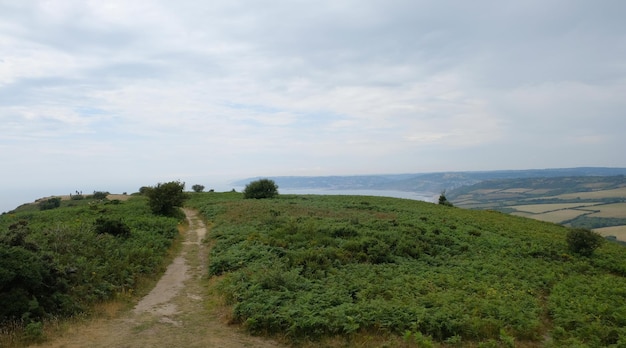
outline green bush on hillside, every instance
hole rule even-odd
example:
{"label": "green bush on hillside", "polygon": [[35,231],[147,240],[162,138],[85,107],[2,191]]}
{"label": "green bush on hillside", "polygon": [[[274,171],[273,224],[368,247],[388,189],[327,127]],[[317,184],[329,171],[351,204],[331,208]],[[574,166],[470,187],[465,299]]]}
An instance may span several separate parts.
{"label": "green bush on hillside", "polygon": [[61,198],[57,197],[53,197],[39,203],[39,209],[42,210],[48,210],[58,208],[61,204]]}
{"label": "green bush on hillside", "polygon": [[574,228],[569,231],[566,238],[569,250],[580,255],[585,256],[591,256],[595,250],[603,243],[604,239],[602,236],[597,233],[587,229],[578,228]]}
{"label": "green bush on hillside", "polygon": [[131,232],[130,227],[128,226],[122,221],[118,219],[108,219],[101,217],[95,221],[94,226],[96,233],[101,234],[107,233],[115,236],[128,237]]}
{"label": "green bush on hillside", "polygon": [[278,187],[273,180],[267,179],[261,179],[247,184],[244,190],[244,198],[251,199],[249,198],[255,199],[272,198],[278,195]]}
{"label": "green bush on hillside", "polygon": [[162,183],[158,183],[156,186],[147,188],[141,187],[148,199],[150,201],[148,202],[151,209],[154,214],[168,216],[176,216],[177,208],[182,206],[187,197],[184,191],[185,182],[173,181],[172,182]]}

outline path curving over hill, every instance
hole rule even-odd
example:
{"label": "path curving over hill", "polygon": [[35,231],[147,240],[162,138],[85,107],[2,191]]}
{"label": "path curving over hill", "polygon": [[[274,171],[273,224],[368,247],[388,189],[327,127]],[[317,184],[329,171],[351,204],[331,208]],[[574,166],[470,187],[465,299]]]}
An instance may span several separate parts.
{"label": "path curving over hill", "polygon": [[40,347],[70,348],[81,347],[219,347],[227,348],[246,347],[282,347],[277,343],[270,340],[250,336],[235,327],[229,326],[220,319],[219,311],[215,309],[207,309],[207,303],[214,303],[216,299],[211,299],[206,290],[207,282],[204,278],[207,251],[202,241],[208,229],[194,210],[184,209],[189,225],[180,254],[175,258],[152,291],[138,302],[134,308],[118,317],[110,319],[100,319],[72,327],[60,338],[40,345]]}

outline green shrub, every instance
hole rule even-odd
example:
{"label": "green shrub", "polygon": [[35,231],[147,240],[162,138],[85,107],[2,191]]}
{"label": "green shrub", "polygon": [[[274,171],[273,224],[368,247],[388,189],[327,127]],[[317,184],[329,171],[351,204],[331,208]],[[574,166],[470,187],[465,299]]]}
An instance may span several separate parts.
{"label": "green shrub", "polygon": [[566,238],[569,250],[580,255],[585,256],[591,256],[596,248],[600,246],[604,240],[602,236],[597,233],[587,229],[577,228],[569,230]]}
{"label": "green shrub", "polygon": [[203,192],[205,188],[205,186],[197,184],[196,184],[192,186],[192,190],[197,193]]}
{"label": "green shrub", "polygon": [[109,194],[109,192],[99,191],[94,191],[92,196],[90,196],[94,199],[101,200],[106,199],[106,198]]}
{"label": "green shrub", "polygon": [[49,210],[57,208],[61,205],[61,198],[57,197],[53,197],[39,203],[39,209],[42,210]]}
{"label": "green shrub", "polygon": [[104,234],[106,233],[115,236],[128,237],[131,232],[130,227],[120,220],[108,219],[100,217],[94,222],[94,226],[96,233],[100,234]]}
{"label": "green shrub", "polygon": [[257,199],[268,198],[272,198],[278,195],[278,187],[273,180],[267,179],[261,179],[247,184],[244,190],[244,198],[251,199],[249,198]]}
{"label": "green shrub", "polygon": [[156,186],[148,188],[142,188],[149,200],[149,205],[153,213],[158,215],[171,216],[176,216],[177,208],[182,206],[187,197],[184,191],[185,182],[173,181],[166,183],[158,183]]}

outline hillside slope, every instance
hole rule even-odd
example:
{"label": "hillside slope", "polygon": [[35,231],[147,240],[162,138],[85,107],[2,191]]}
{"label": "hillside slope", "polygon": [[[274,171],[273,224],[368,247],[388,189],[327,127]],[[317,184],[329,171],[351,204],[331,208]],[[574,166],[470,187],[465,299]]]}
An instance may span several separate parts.
{"label": "hillside slope", "polygon": [[199,209],[214,226],[209,237],[214,245],[210,257],[209,274],[220,281],[219,287],[232,308],[233,321],[241,324],[252,333],[285,336],[296,342],[308,341],[365,346],[378,346],[392,342],[410,344],[510,345],[514,341],[527,346],[607,346],[626,343],[626,254],[621,246],[606,242],[589,258],[570,252],[565,241],[568,228],[500,213],[451,208],[417,201],[378,197],[285,195],[273,200],[242,200],[240,194],[195,194],[189,204]]}

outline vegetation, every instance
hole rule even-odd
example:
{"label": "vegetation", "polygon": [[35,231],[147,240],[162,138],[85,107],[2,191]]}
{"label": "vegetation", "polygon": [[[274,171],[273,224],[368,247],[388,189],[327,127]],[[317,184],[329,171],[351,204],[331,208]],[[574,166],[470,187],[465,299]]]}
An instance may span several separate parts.
{"label": "vegetation", "polygon": [[197,193],[203,192],[205,188],[205,186],[197,184],[195,184],[192,186],[192,190]]}
{"label": "vegetation", "polygon": [[573,252],[583,256],[591,256],[596,249],[601,245],[604,240],[601,235],[592,231],[586,229],[576,228],[570,230],[567,235],[567,242],[569,249]]}
{"label": "vegetation", "polygon": [[25,335],[31,338],[40,338],[44,320],[51,318],[61,318],[87,311],[95,303],[132,293],[142,278],[154,276],[160,272],[166,252],[177,235],[177,219],[152,215],[146,198],[138,196],[116,204],[87,197],[82,200],[59,201],[59,206],[52,210],[39,211],[26,206],[9,213],[0,216],[0,327],[13,326],[23,327]]}
{"label": "vegetation", "polygon": [[244,198],[250,199],[251,198],[255,199],[272,198],[278,195],[278,187],[273,180],[267,179],[261,179],[249,183],[245,188],[243,192],[244,194]]}
{"label": "vegetation", "polygon": [[51,198],[50,198],[40,202],[38,206],[40,210],[47,210],[54,209],[59,207],[61,203],[61,198],[57,197],[53,197]]}
{"label": "vegetation", "polygon": [[142,188],[149,201],[148,203],[153,213],[156,214],[166,216],[176,216],[179,212],[178,208],[181,207],[187,198],[187,196],[184,192],[184,188],[185,184],[178,181],[171,181],[173,182],[159,183],[156,186],[147,188]]}
{"label": "vegetation", "polygon": [[453,345],[490,346],[619,346],[626,343],[626,254],[621,246],[605,242],[588,257],[572,252],[567,243],[568,228],[491,211],[455,210],[424,202],[377,197],[282,195],[274,200],[241,200],[241,193],[195,195],[187,204],[197,208],[213,223],[209,275],[217,277],[218,287],[232,308],[232,318],[253,333],[284,335],[295,342],[316,341],[337,342],[337,336],[346,346],[353,340],[371,335],[397,337],[417,346]]}
{"label": "vegetation", "polygon": [[449,201],[448,200],[445,195],[445,189],[440,195],[438,200],[438,204],[441,205],[452,207],[453,207],[453,204]]}

